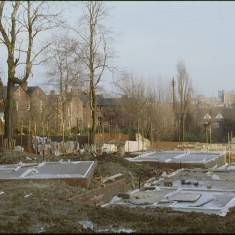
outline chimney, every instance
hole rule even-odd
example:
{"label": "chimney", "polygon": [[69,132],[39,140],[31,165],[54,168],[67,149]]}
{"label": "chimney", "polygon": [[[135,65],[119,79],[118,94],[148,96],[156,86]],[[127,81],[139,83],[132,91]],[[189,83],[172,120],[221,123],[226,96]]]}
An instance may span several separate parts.
{"label": "chimney", "polygon": [[55,90],[50,90],[50,95],[53,96],[55,95]]}

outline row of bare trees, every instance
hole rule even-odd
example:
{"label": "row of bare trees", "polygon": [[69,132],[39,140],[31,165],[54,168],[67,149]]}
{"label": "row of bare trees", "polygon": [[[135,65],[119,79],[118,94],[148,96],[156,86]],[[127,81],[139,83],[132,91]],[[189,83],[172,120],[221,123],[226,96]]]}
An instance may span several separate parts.
{"label": "row of bare trees", "polygon": [[113,56],[109,46],[109,40],[110,42],[109,33],[103,23],[104,17],[107,13],[104,3],[99,1],[92,1],[90,2],[83,2],[81,6],[83,9],[83,14],[79,20],[78,27],[76,28],[69,26],[66,33],[60,37],[56,37],[51,41],[55,42],[51,48],[50,46],[50,51],[46,50],[46,58],[50,58],[49,63],[47,60],[46,64],[49,69],[48,74],[51,79],[50,81],[54,81],[59,87],[60,100],[62,116],[62,123],[64,123],[66,114],[65,107],[66,102],[70,97],[71,89],[76,90],[80,95],[84,93],[89,94],[89,103],[91,112],[92,124],[90,131],[90,143],[95,145],[95,136],[97,123],[96,122],[97,118],[96,111],[96,94],[99,84],[106,69],[112,70],[109,64],[110,60]]}
{"label": "row of bare trees", "polygon": [[[108,63],[110,58],[112,57],[110,52],[108,32],[104,26],[103,21],[107,11],[103,2],[99,1],[94,1],[80,2],[79,6],[83,9],[77,29],[68,25],[61,21],[61,15],[58,9],[46,1],[12,1],[10,2],[0,1],[0,43],[4,45],[7,53],[6,63],[8,68],[7,83],[7,97],[5,101],[5,138],[12,138],[13,98],[13,92],[16,84],[22,85],[28,80],[32,72],[32,67],[36,63],[45,62],[48,66],[48,74],[51,79],[55,81],[59,89],[62,118],[63,124],[65,117],[65,104],[68,92],[73,87],[83,85],[88,91],[90,99],[90,104],[92,120],[91,135],[91,143],[95,143],[96,119],[96,91],[105,70],[109,68]],[[60,29],[55,36],[36,51],[35,48],[40,46],[35,41],[41,39],[43,32],[51,31],[55,28]],[[43,61],[37,60],[42,52],[45,52]],[[73,37],[67,36],[69,31],[73,33]],[[66,36],[62,36],[61,32],[66,30]]]}
{"label": "row of bare trees", "polygon": [[[95,144],[96,122],[97,118],[96,109],[96,93],[103,76],[106,69],[113,70],[110,65],[110,61],[113,57],[113,50],[111,50],[111,34],[104,25],[104,19],[108,12],[103,2],[99,1],[94,1],[80,2],[79,6],[82,8],[82,14],[79,20],[77,27],[73,27],[62,21],[60,11],[46,1],[12,1],[10,2],[0,1],[0,43],[4,45],[7,53],[6,63],[8,68],[7,79],[7,97],[5,101],[5,138],[12,138],[13,104],[13,92],[16,84],[22,85],[29,79],[32,73],[32,67],[36,64],[43,62],[47,68],[47,75],[59,91],[59,99],[61,110],[62,123],[64,124],[66,116],[65,104],[70,94],[71,88],[76,88],[80,92],[86,91],[89,96],[89,101],[91,112],[92,123],[90,137],[90,143]],[[139,130],[147,130],[149,136],[153,136],[154,132],[157,139],[163,139],[170,135],[174,135],[177,128],[179,129],[180,139],[184,141],[185,125],[185,121],[191,111],[192,84],[183,62],[179,60],[177,67],[178,99],[174,99],[178,107],[177,111],[172,109],[172,94],[169,84],[165,84],[160,79],[157,84],[151,84],[147,86],[145,81],[137,78],[126,72],[116,84],[118,88],[119,95],[122,94],[120,115],[127,126],[135,127]],[[48,31],[53,31],[54,35],[40,46],[37,42],[42,38],[43,34]],[[179,122],[176,121],[176,113],[179,114]],[[39,58],[43,51],[43,59],[39,61]],[[60,30],[54,31],[55,28]]]}
{"label": "row of bare trees", "polygon": [[47,48],[49,44],[44,45],[38,50],[35,49],[35,42],[39,36],[37,36],[46,31],[55,27],[60,23],[58,18],[59,12],[53,13],[49,10],[48,3],[44,1],[40,2],[26,1],[14,1],[10,2],[0,1],[0,31],[1,35],[0,39],[0,43],[4,45],[7,52],[7,56],[6,61],[8,70],[7,77],[7,97],[5,101],[5,137],[10,139],[12,136],[12,124],[14,108],[13,92],[16,84],[22,85],[24,83],[28,80],[31,74],[33,65],[35,64],[39,54]]}
{"label": "row of bare trees", "polygon": [[179,60],[177,64],[177,80],[176,82],[177,92],[174,91],[175,87],[171,91],[170,81],[166,79],[163,81],[160,77],[157,81],[156,84],[150,83],[143,79],[136,77],[132,74],[125,73],[120,80],[115,83],[118,88],[118,95],[122,95],[122,99],[119,99],[120,111],[119,117],[120,116],[125,126],[134,128],[139,132],[145,133],[146,136],[158,140],[178,139],[180,141],[184,141],[185,133],[189,124],[188,119],[191,115],[193,110],[192,99],[193,93],[192,82],[186,70],[186,66],[182,60]]}

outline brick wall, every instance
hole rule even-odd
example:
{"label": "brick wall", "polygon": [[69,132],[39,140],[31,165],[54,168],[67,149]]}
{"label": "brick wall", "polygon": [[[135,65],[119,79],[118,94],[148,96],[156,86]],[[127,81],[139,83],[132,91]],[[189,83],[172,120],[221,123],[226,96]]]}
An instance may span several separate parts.
{"label": "brick wall", "polygon": [[129,140],[129,136],[128,134],[116,133],[117,134],[112,133],[108,134],[110,133],[101,133],[96,135],[96,140],[99,141],[104,141],[102,140],[107,141],[113,140],[124,141]]}

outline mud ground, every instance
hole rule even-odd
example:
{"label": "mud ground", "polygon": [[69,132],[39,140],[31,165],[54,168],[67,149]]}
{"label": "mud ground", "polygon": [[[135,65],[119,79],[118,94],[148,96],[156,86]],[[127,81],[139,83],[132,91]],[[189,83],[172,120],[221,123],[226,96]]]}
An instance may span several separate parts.
{"label": "mud ground", "polygon": [[[163,170],[154,170],[146,166],[134,165],[126,161],[123,156],[111,155],[106,155],[93,158],[86,155],[57,157],[50,155],[44,158],[45,161],[73,160],[96,160],[98,164],[90,188],[86,189],[60,182],[43,181],[39,182],[30,181],[26,183],[24,182],[0,182],[0,233],[106,233],[117,233],[121,232],[144,233],[235,233],[235,213],[231,212],[224,217],[193,212],[177,212],[170,209],[150,208],[137,208],[119,207],[115,206],[107,208],[98,206],[89,206],[74,204],[67,199],[100,186],[100,177],[111,176],[121,172],[124,176],[128,185],[128,189],[138,188],[139,182],[143,184],[144,180],[154,176],[156,177],[161,174]],[[42,156],[31,153],[7,151],[0,148],[0,164],[8,164],[22,162],[42,162]],[[169,171],[171,169],[164,169]]]}

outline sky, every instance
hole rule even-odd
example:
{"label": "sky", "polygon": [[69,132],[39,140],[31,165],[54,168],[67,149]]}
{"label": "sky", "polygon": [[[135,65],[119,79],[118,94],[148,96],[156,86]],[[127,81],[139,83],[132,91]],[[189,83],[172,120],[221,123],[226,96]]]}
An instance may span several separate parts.
{"label": "sky", "polygon": [[119,66],[135,74],[141,75],[147,79],[157,79],[159,76],[163,78],[170,79],[177,76],[176,63],[181,58],[185,63],[186,68],[193,82],[193,86],[198,94],[217,97],[218,90],[235,90],[235,30],[234,26],[235,20],[235,2],[229,1],[220,1],[216,2],[210,1],[178,1],[154,1],[150,2],[142,1],[134,1],[111,3],[113,7],[110,13],[111,17],[108,23],[112,27],[113,31],[122,33],[116,43],[115,48],[119,56]]}
{"label": "sky", "polygon": [[[113,47],[118,57],[115,60],[113,65],[120,69],[132,73],[137,76],[141,76],[148,81],[155,80],[159,78],[171,80],[174,76],[176,80],[177,72],[176,67],[178,60],[183,60],[197,94],[204,95],[208,97],[217,97],[219,89],[229,91],[235,90],[235,42],[235,1],[126,1],[106,1],[106,6],[110,7],[109,14],[104,22],[106,26],[112,29],[113,32],[118,35],[113,43]],[[80,6],[78,2],[73,2],[73,6],[63,10],[64,18],[68,19],[70,23],[76,25],[78,20]],[[107,77],[104,79],[106,89],[109,89],[111,79]],[[37,84],[36,80],[37,74],[34,74],[34,78],[30,78],[29,84]]]}

